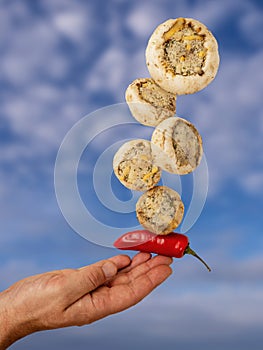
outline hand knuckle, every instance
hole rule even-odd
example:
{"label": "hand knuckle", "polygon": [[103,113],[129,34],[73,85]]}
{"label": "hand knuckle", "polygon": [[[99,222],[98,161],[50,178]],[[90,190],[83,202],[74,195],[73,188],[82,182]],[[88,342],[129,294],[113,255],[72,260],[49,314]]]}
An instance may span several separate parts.
{"label": "hand knuckle", "polygon": [[87,281],[86,279],[87,284],[89,284],[92,288],[93,289],[97,288],[101,283],[102,277],[102,272],[100,268],[95,268],[91,269],[87,277]]}

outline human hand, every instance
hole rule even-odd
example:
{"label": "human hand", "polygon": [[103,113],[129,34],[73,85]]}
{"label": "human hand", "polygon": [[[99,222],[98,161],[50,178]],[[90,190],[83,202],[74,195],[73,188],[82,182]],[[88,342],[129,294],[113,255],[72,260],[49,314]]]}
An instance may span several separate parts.
{"label": "human hand", "polygon": [[173,259],[162,256],[156,256],[152,259],[149,253],[138,253],[132,260],[126,255],[119,255],[79,269],[69,269],[54,271],[26,278],[16,283],[0,294],[0,350],[5,349],[15,341],[34,332],[70,326],[79,326],[91,323],[106,316],[122,311],[136,304],[167,278],[172,272],[170,265]]}

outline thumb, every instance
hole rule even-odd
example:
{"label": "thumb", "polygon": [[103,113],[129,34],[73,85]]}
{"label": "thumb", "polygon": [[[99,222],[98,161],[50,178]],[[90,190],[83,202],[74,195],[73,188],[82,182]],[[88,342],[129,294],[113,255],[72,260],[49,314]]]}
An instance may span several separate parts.
{"label": "thumb", "polygon": [[95,289],[104,283],[110,278],[116,275],[118,270],[116,264],[109,260],[104,260],[85,267],[80,268],[79,271],[84,283],[86,283],[88,288],[90,292],[91,291]]}
{"label": "thumb", "polygon": [[92,291],[100,286],[106,282],[110,278],[116,275],[118,270],[116,264],[109,260],[104,260],[88,266],[83,267],[75,271],[72,275],[69,282],[70,287],[71,291],[69,296],[72,297],[74,301],[80,298],[84,295]]}

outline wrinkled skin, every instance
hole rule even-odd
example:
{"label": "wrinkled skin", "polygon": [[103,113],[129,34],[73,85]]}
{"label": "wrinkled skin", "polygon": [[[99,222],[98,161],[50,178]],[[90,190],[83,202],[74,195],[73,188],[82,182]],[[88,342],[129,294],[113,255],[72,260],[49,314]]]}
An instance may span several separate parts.
{"label": "wrinkled skin", "polygon": [[79,269],[69,269],[54,271],[26,278],[16,283],[0,294],[0,350],[5,349],[17,340],[30,334],[38,331],[71,326],[81,326],[126,309],[139,302],[170,275],[172,271],[169,265],[172,263],[172,259],[164,256],[155,256],[153,259],[149,253],[138,253],[132,260],[126,255],[119,255]]}

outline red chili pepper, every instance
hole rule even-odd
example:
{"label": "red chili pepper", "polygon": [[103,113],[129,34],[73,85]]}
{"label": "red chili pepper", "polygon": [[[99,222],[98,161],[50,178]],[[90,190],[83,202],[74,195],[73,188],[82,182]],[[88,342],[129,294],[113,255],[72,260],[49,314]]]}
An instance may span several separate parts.
{"label": "red chili pepper", "polygon": [[189,243],[188,237],[182,234],[176,233],[171,233],[167,235],[157,235],[149,231],[143,230],[139,230],[135,231],[126,233],[120,237],[114,242],[114,246],[119,249],[124,250],[132,250],[144,252],[154,253],[162,255],[167,256],[178,258],[182,257],[186,254],[191,254],[197,258],[206,266],[209,271],[211,271],[210,267],[190,248]]}

